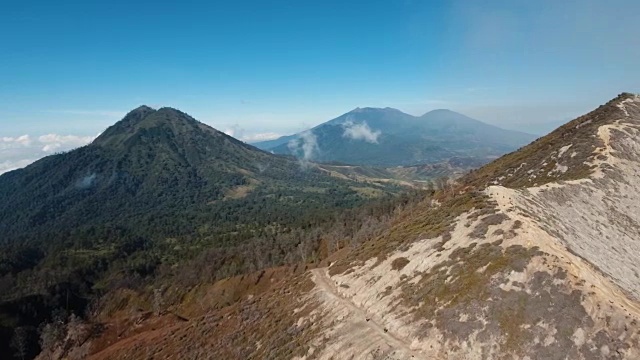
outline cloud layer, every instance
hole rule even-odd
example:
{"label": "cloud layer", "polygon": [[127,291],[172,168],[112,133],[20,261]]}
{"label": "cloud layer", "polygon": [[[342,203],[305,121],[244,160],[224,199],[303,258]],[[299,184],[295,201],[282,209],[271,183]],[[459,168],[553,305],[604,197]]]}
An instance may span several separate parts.
{"label": "cloud layer", "polygon": [[37,160],[45,156],[58,152],[67,151],[90,143],[97,136],[83,136],[51,134],[34,137],[27,134],[15,137],[0,137],[0,174],[13,170],[24,167]]}

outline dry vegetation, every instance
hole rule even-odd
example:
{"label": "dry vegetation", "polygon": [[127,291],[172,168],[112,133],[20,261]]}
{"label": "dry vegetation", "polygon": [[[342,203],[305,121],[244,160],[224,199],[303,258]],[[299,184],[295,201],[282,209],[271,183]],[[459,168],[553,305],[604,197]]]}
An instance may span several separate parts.
{"label": "dry vegetation", "polygon": [[394,259],[391,265],[393,270],[402,270],[410,261],[410,260],[404,257],[401,257]]}
{"label": "dry vegetation", "polygon": [[[95,334],[91,348],[92,359],[184,358],[245,359],[283,359],[303,355],[307,352],[311,338],[315,335],[314,324],[309,321],[297,322],[298,318],[306,316],[318,306],[304,296],[314,286],[305,272],[283,268],[278,271],[249,276],[249,280],[225,281],[208,288],[199,290],[176,309],[189,317],[175,316],[172,312],[163,311],[159,317],[147,312],[135,317],[124,317],[106,324],[101,332]],[[225,302],[217,297],[226,292],[244,294],[225,306],[220,305]],[[254,280],[254,286],[248,286]]]}
{"label": "dry vegetation", "polygon": [[480,192],[470,192],[447,195],[439,198],[444,202],[440,206],[435,206],[430,198],[421,203],[413,205],[398,213],[394,220],[383,234],[354,249],[350,256],[338,260],[335,266],[331,267],[330,271],[331,275],[346,271],[353,265],[371,258],[378,258],[378,263],[384,260],[388,254],[397,248],[411,243],[419,239],[429,239],[444,235],[442,246],[447,240],[447,233],[451,231],[455,220],[458,216],[473,209],[491,209],[492,204],[487,201],[487,196]]}
{"label": "dry vegetation", "polygon": [[[567,123],[549,134],[518,150],[502,157],[472,172],[463,178],[461,182],[480,189],[493,184],[514,188],[541,185],[554,181],[573,180],[587,177],[594,168],[589,164],[594,155],[594,150],[603,145],[600,139],[596,136],[598,128],[624,116],[622,110],[615,105],[634,96],[628,93],[623,93],[606,104],[587,114]],[[559,163],[568,168],[566,172],[553,171]],[[561,148],[568,149],[565,153],[559,154]]]}
{"label": "dry vegetation", "polygon": [[445,328],[449,325],[439,315],[449,309],[461,306],[467,306],[472,303],[481,303],[486,301],[490,298],[492,289],[491,285],[492,279],[498,275],[504,275],[513,271],[522,272],[531,259],[542,254],[536,246],[528,249],[518,245],[514,245],[504,249],[497,243],[473,243],[467,247],[455,249],[450,255],[449,259],[438,264],[422,276],[419,282],[403,284],[405,307],[416,308],[415,317],[419,319],[435,318],[440,320],[439,327]]}

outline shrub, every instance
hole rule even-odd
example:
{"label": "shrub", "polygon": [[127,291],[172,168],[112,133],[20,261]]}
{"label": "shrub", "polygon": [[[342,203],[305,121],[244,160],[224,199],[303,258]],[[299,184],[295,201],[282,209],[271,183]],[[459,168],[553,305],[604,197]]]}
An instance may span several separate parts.
{"label": "shrub", "polygon": [[401,270],[411,261],[404,257],[400,257],[395,259],[394,259],[391,264],[393,270]]}

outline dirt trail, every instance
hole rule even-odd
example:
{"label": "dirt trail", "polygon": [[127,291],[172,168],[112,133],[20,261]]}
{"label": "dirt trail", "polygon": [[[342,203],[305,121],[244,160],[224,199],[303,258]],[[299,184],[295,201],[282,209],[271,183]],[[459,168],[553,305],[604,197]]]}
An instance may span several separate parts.
{"label": "dirt trail", "polygon": [[377,335],[390,347],[398,351],[408,355],[406,359],[427,359],[425,356],[411,349],[410,343],[409,343],[394,335],[383,326],[378,323],[362,309],[358,307],[350,300],[341,296],[339,292],[330,278],[327,273],[327,268],[320,268],[311,270],[313,276],[312,278],[318,289],[330,298],[334,299],[336,304],[343,307],[348,310],[354,317],[351,324],[353,331],[359,328],[364,330],[368,329],[373,331]]}

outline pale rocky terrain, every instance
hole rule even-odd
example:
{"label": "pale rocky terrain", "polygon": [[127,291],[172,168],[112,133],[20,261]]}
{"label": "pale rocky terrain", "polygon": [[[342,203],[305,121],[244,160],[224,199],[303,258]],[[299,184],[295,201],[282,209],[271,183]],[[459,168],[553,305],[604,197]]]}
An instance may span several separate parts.
{"label": "pale rocky terrain", "polygon": [[[583,154],[591,166],[591,175],[582,179],[550,181],[542,185],[517,188],[502,187],[499,180],[483,190],[491,209],[472,210],[458,216],[451,231],[434,238],[418,240],[398,249],[384,259],[376,258],[354,264],[330,277],[331,268],[313,270],[313,279],[317,286],[309,295],[321,304],[311,315],[320,329],[304,359],[493,359],[640,359],[640,146],[640,96],[629,96],[615,104],[620,111],[592,135],[599,145],[592,154]],[[552,172],[563,174],[571,170],[568,159],[581,156],[568,144],[553,150],[550,156],[556,161]]]}

